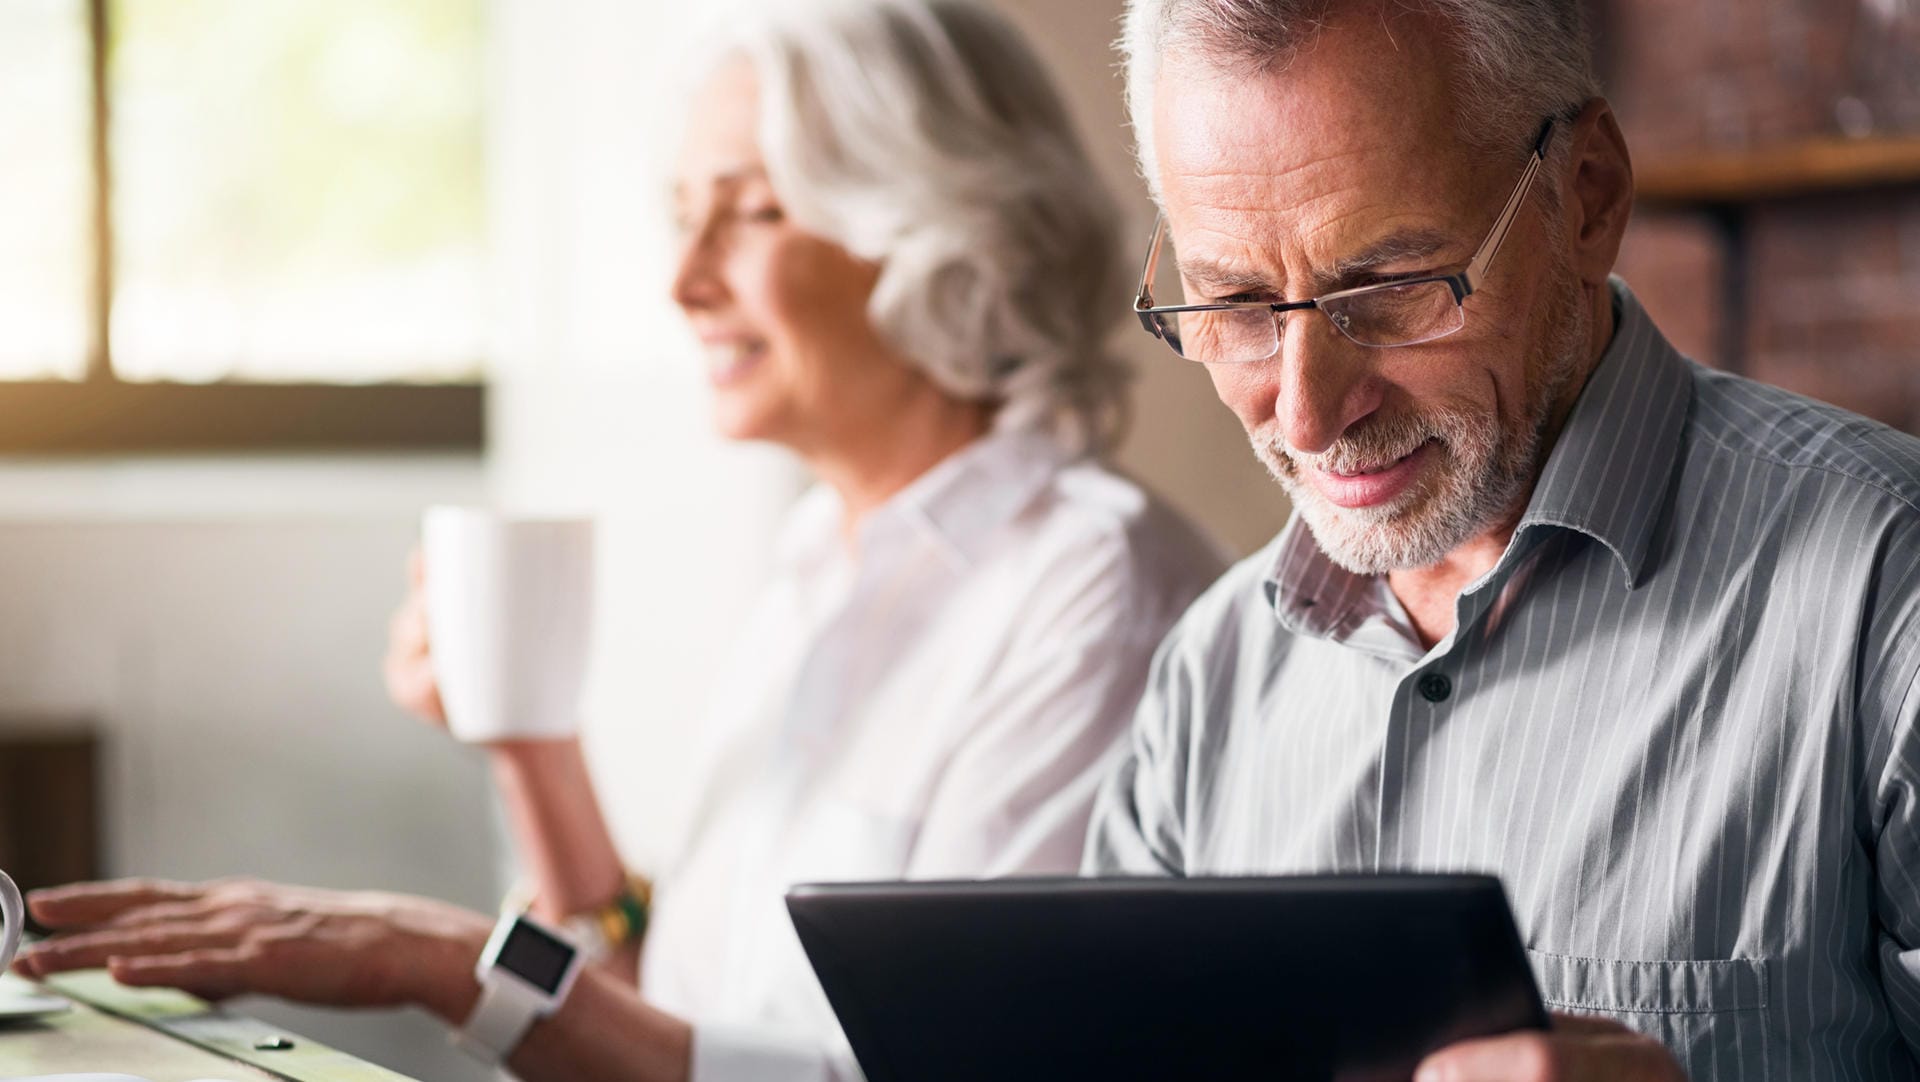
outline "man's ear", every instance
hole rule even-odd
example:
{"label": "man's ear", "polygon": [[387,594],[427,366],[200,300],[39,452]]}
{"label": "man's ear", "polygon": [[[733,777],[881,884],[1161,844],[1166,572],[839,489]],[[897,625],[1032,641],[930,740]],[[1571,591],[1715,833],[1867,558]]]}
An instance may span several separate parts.
{"label": "man's ear", "polygon": [[1603,286],[1614,265],[1631,212],[1634,196],[1632,165],[1626,143],[1610,104],[1597,97],[1586,104],[1572,124],[1572,151],[1563,182],[1564,206],[1573,265],[1581,281],[1588,286]]}

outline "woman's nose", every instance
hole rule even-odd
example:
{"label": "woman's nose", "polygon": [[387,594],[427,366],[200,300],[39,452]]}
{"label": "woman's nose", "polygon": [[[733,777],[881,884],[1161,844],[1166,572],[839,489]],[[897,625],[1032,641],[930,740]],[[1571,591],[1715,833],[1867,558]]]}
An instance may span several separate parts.
{"label": "woman's nose", "polygon": [[683,309],[693,311],[710,309],[725,296],[724,284],[717,270],[717,254],[708,230],[689,230],[683,239],[671,291],[672,299]]}

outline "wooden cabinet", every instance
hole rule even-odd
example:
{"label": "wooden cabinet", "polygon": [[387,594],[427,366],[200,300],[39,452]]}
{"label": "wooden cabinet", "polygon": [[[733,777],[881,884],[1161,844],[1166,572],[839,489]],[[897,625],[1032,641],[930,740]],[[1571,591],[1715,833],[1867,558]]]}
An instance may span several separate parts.
{"label": "wooden cabinet", "polygon": [[101,800],[99,739],[93,728],[84,722],[0,717],[0,866],[25,890],[96,878],[101,874]]}

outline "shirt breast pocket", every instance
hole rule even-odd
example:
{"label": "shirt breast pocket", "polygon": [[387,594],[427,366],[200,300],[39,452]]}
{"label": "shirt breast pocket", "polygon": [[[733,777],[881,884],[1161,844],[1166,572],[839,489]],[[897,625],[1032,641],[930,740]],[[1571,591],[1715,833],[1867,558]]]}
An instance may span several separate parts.
{"label": "shirt breast pocket", "polygon": [[1769,999],[1768,974],[1764,959],[1626,961],[1569,956],[1529,950],[1529,958],[1540,984],[1543,997],[1549,1009],[1579,1013],[1682,1015],[1765,1010]]}
{"label": "shirt breast pocket", "polygon": [[1737,1035],[1732,1045],[1750,1044],[1756,1050],[1766,1042],[1766,1021],[1770,995],[1768,966],[1764,959],[1741,958],[1721,960],[1615,960],[1555,954],[1528,949],[1528,957],[1540,985],[1543,1000],[1550,1011],[1603,1016],[1661,1041],[1676,1055],[1692,1077],[1714,1077],[1700,1071],[1726,1067],[1715,1050],[1729,1046],[1729,1035]]}

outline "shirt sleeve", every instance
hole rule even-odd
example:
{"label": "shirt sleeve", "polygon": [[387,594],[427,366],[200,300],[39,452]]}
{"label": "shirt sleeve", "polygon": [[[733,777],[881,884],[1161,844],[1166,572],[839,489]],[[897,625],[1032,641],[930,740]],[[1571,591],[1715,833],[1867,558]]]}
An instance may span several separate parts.
{"label": "shirt sleeve", "polygon": [[1021,631],[1008,646],[1006,659],[979,692],[961,730],[964,734],[941,776],[922,823],[907,870],[908,878],[992,877],[1019,874],[1073,875],[1078,869],[1094,795],[1119,756],[1126,726],[1140,697],[1155,645],[1191,598],[1142,572],[1125,545],[1116,540],[1094,552],[1080,551],[1069,564],[1047,575],[1023,607]]}
{"label": "shirt sleeve", "polygon": [[1886,602],[1869,621],[1860,703],[1864,714],[1860,729],[1868,738],[1865,760],[1880,767],[1868,796],[1876,894],[1878,954],[1883,991],[1911,1056],[1920,1062],[1920,527],[1892,538],[1880,568]]}
{"label": "shirt sleeve", "polygon": [[1097,795],[1082,863],[1084,875],[1181,875],[1185,867],[1183,808],[1180,798],[1186,773],[1185,742],[1174,735],[1191,696],[1179,662],[1180,636],[1178,629],[1163,642],[1153,658],[1146,688],[1137,708],[1125,753],[1104,781]]}
{"label": "shirt sleeve", "polygon": [[1892,1013],[1912,1056],[1920,1061],[1920,672],[1909,682],[1896,721],[1892,745],[1879,788],[1877,806],[1882,818],[1874,851],[1879,920],[1878,941],[1881,978]]}
{"label": "shirt sleeve", "polygon": [[1153,655],[1144,692],[1135,712],[1125,752],[1098,792],[1082,862],[1083,874],[1101,876],[1186,876],[1197,863],[1189,845],[1198,829],[1192,820],[1223,754],[1242,687],[1236,673],[1249,664],[1264,668],[1276,663],[1275,619],[1264,586],[1275,558],[1271,546],[1231,568],[1188,607]]}

